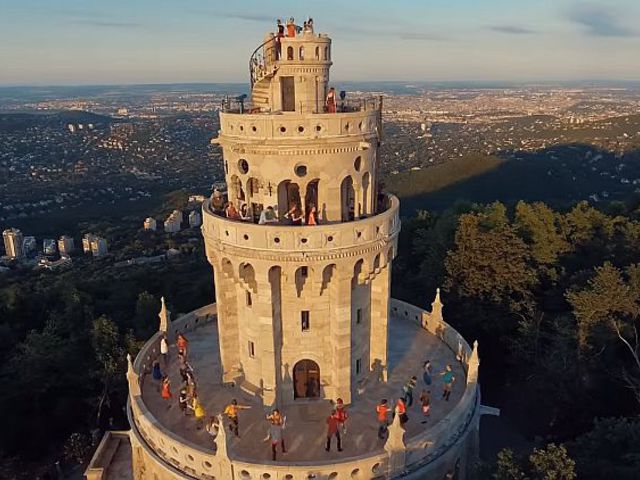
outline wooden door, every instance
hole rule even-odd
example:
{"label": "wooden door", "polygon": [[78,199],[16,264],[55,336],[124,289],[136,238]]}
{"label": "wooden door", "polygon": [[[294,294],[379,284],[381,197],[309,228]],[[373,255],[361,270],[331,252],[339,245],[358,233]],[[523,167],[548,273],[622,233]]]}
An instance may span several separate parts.
{"label": "wooden door", "polygon": [[320,378],[318,365],[313,360],[300,360],[294,367],[293,373],[294,387],[294,398],[318,398],[320,395]]}
{"label": "wooden door", "polygon": [[289,76],[287,77],[280,77],[281,92],[282,100],[282,111],[295,111],[295,92],[294,77]]}

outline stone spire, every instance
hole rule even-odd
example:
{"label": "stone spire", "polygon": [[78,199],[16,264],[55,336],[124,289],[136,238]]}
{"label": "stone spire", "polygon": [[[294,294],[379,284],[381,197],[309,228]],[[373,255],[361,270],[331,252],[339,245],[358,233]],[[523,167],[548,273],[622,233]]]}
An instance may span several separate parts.
{"label": "stone spire", "polygon": [[440,297],[440,288],[436,288],[436,295],[434,301],[431,303],[432,307],[431,314],[432,318],[439,321],[443,321],[442,310],[444,305],[442,303]]}
{"label": "stone spire", "polygon": [[389,457],[389,475],[394,476],[404,470],[406,458],[406,446],[404,442],[404,437],[405,431],[400,422],[400,415],[396,414],[392,422],[388,428],[388,437],[384,447]]}
{"label": "stone spire", "polygon": [[467,384],[474,382],[477,382],[478,378],[479,362],[480,364],[478,353],[478,340],[474,340],[472,352],[468,360],[467,367],[468,365],[467,374]]}
{"label": "stone spire", "polygon": [[130,396],[140,396],[141,394],[138,374],[134,371],[131,354],[127,354],[127,371],[126,376],[129,388]]}
{"label": "stone spire", "polygon": [[216,456],[219,466],[220,478],[231,478],[233,474],[232,472],[231,463],[228,456],[228,444],[229,442],[226,429],[225,417],[222,414],[217,416],[219,428],[215,439],[216,451]]}
{"label": "stone spire", "polygon": [[159,331],[166,333],[169,329],[171,321],[170,316],[170,311],[167,309],[164,297],[164,295],[161,299],[161,309],[159,313],[160,322],[159,327]]}

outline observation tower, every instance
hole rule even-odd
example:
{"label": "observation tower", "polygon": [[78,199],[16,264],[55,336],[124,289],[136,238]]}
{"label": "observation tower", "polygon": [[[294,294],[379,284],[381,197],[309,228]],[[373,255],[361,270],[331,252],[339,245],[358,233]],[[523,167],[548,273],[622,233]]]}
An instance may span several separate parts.
{"label": "observation tower", "polygon": [[[293,37],[268,35],[249,59],[251,98],[226,101],[220,112],[220,134],[211,141],[222,146],[227,193],[216,192],[203,205],[203,230],[207,259],[213,267],[216,302],[172,320],[163,300],[159,330],[128,365],[130,432],[107,432],[87,471],[87,478],[242,480],[353,480],[466,478],[477,457],[479,418],[492,410],[480,405],[477,344],[472,348],[443,318],[439,291],[429,311],[390,297],[390,273],[400,229],[399,200],[379,187],[382,98],[346,97],[331,90],[332,39],[307,28]],[[189,337],[188,358],[195,372],[198,396],[208,414],[218,416],[221,426],[215,438],[179,411],[176,401],[162,399],[149,371],[160,354],[160,340],[165,334],[172,345],[178,332]],[[375,406],[385,397],[392,406],[411,376],[418,377],[414,398],[424,389],[432,392],[431,416],[423,424],[418,400],[408,409],[409,421],[402,426],[397,414],[383,439],[379,437]],[[349,410],[348,433],[342,438],[342,451],[325,451],[327,417],[339,397]],[[284,434],[288,452],[273,461],[269,445],[262,442],[269,427],[264,416],[276,407],[288,417]],[[240,412],[240,436],[233,436],[221,411],[232,399],[249,408]],[[443,399],[441,375],[448,365],[456,378],[450,398]],[[174,346],[165,372],[174,386],[181,385]],[[422,382],[423,363],[429,359],[434,367],[432,386]],[[128,451],[131,477],[108,476],[124,470]]]}

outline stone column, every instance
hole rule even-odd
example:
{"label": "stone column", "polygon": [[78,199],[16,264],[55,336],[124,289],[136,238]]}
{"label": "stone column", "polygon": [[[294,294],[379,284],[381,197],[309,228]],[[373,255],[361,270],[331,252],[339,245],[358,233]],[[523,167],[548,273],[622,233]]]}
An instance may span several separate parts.
{"label": "stone column", "polygon": [[276,390],[277,386],[276,375],[276,346],[274,340],[274,333],[272,299],[272,288],[269,278],[268,272],[261,272],[257,272],[258,287],[252,307],[255,325],[259,332],[259,342],[257,346],[256,357],[260,360],[261,364],[260,368],[261,384],[263,401],[265,405],[274,405],[276,400]]}
{"label": "stone column", "polygon": [[388,430],[388,437],[386,442],[384,448],[388,455],[388,478],[393,478],[404,470],[406,459],[406,447],[404,441],[404,435],[405,431],[400,424],[400,416],[396,414]]}
{"label": "stone column", "polygon": [[237,318],[237,297],[236,286],[233,279],[228,277],[222,272],[222,268],[217,265],[214,268],[214,275],[217,309],[217,318],[222,377],[222,382],[233,382],[238,373],[237,369],[239,364],[239,346]]}
{"label": "stone column", "polygon": [[378,274],[373,274],[374,276],[371,282],[371,308],[370,357],[370,369],[380,368],[380,377],[383,381],[387,381],[388,343],[388,320],[389,312],[390,276],[389,272],[391,264],[387,264]]}
{"label": "stone column", "polygon": [[333,377],[336,396],[342,398],[346,404],[351,403],[352,363],[351,333],[352,317],[352,288],[353,266],[349,261],[337,265],[334,277],[331,278],[331,326],[330,331],[333,354]]}

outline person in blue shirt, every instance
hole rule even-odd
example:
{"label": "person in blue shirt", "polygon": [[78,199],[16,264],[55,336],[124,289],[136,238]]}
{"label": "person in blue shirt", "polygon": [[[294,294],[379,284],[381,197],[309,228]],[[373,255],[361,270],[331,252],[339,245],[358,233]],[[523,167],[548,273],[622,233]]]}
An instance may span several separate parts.
{"label": "person in blue shirt", "polygon": [[444,389],[442,398],[448,401],[451,394],[452,388],[456,378],[452,370],[451,365],[447,365],[444,371],[440,375],[442,376],[444,384]]}

